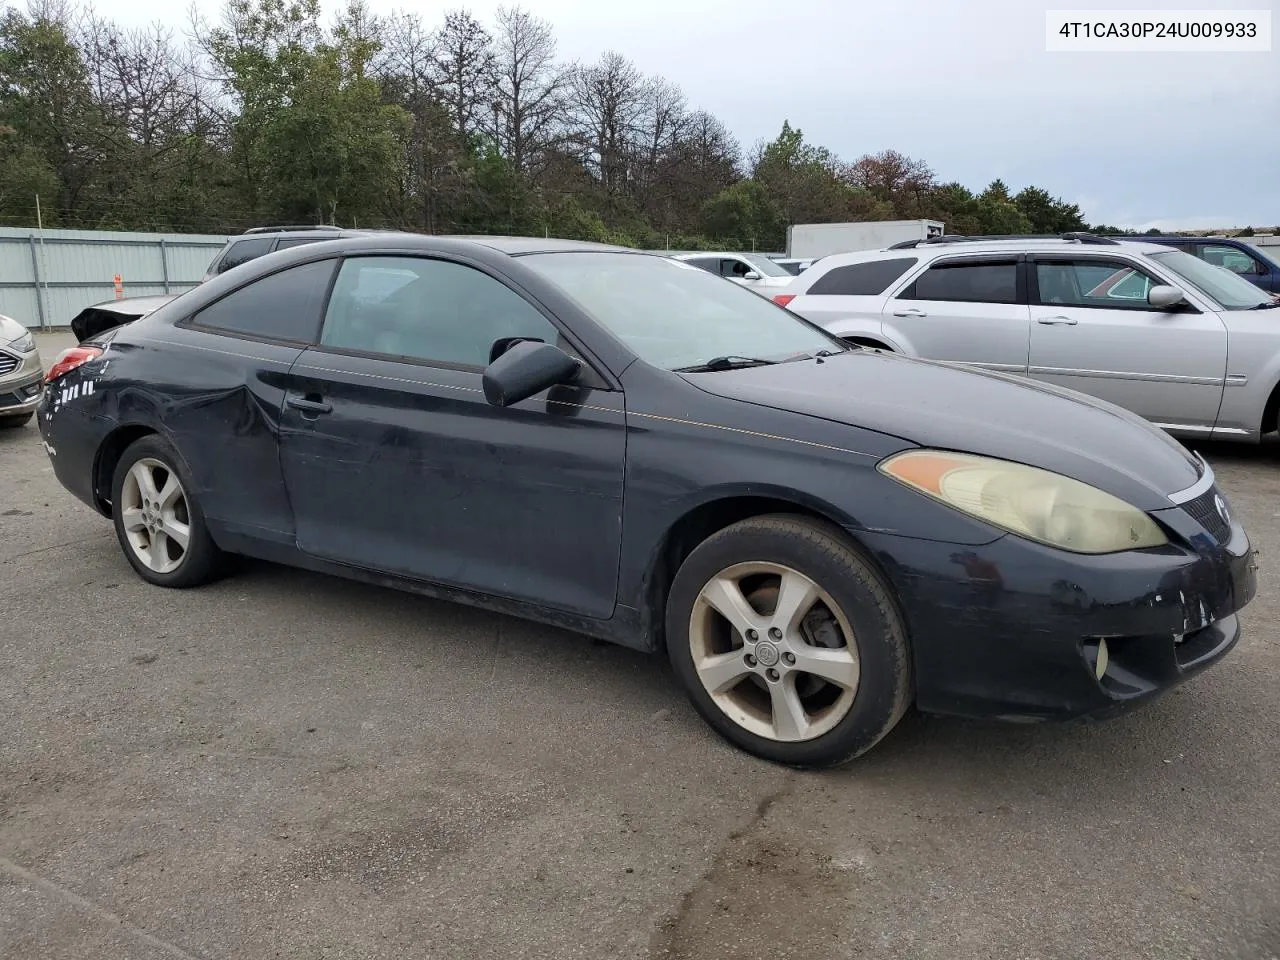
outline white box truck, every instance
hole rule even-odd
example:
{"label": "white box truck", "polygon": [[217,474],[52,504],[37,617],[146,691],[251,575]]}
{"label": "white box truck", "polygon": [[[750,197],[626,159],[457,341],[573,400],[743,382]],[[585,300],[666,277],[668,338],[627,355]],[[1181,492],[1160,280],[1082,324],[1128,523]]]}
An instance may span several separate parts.
{"label": "white box truck", "polygon": [[944,235],[944,223],[930,220],[904,220],[792,225],[788,227],[786,257],[793,259],[814,259],[832,254],[866,250],[878,250],[903,241],[924,239]]}

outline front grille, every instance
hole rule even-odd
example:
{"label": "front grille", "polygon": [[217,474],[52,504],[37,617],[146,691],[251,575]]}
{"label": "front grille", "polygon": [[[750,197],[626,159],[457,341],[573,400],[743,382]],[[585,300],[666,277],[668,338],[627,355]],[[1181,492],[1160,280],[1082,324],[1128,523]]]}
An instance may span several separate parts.
{"label": "front grille", "polygon": [[19,366],[20,360],[10,354],[4,352],[0,352],[0,375],[4,375],[10,373]]}
{"label": "front grille", "polygon": [[[1231,538],[1230,524],[1223,519],[1218,510],[1217,501],[1221,496],[1215,485],[1196,498],[1183,504],[1183,509],[1202,526],[1221,544],[1226,544]],[[1225,499],[1221,500],[1225,507]]]}

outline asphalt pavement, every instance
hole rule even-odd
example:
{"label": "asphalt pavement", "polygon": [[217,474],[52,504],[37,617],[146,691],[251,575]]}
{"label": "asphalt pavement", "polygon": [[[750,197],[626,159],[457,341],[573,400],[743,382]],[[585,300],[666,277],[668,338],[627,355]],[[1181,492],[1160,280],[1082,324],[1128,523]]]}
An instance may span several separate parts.
{"label": "asphalt pavement", "polygon": [[1261,553],[1259,596],[1243,615],[1245,638],[1224,662],[1135,714],[1097,725],[1035,728],[909,716],[872,754],[842,772],[798,773],[761,762],[724,744],[693,714],[663,661],[553,629],[399,593],[261,563],[198,591],[148,588],[127,567],[109,525],[57,485],[34,425],[0,434],[0,958],[47,959],[476,958],[793,958],[1263,960],[1280,956],[1280,565],[1280,447],[1202,446]]}

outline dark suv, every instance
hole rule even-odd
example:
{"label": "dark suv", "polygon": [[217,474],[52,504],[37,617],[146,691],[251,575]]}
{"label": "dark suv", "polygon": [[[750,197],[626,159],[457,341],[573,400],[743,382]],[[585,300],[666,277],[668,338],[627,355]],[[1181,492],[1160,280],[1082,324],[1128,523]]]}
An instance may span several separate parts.
{"label": "dark suv", "polygon": [[1205,261],[1230,270],[1264,290],[1280,295],[1280,265],[1267,253],[1243,239],[1219,237],[1199,237],[1148,235],[1132,238],[1141,241],[1177,247]]}
{"label": "dark suv", "polygon": [[206,281],[234,267],[272,252],[306,244],[350,235],[355,232],[332,226],[285,225],[260,227],[247,230],[243,235],[231,238],[209,266],[203,279]]}

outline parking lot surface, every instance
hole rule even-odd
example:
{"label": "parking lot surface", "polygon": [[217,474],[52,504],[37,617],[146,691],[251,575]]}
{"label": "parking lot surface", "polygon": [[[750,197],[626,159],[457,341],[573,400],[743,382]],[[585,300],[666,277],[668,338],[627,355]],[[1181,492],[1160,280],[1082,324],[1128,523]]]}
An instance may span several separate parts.
{"label": "parking lot surface", "polygon": [[[555,630],[400,593],[258,563],[207,589],[173,592],[143,585],[122,557],[109,524],[60,489],[33,426],[0,434],[0,958],[113,958],[738,958],[1272,958],[1280,956],[1280,638],[1280,447],[1202,446],[1260,551],[1259,598],[1244,612],[1244,639],[1221,664],[1135,714],[1094,726],[1028,727],[909,717],[873,753],[844,771],[798,774],[751,758],[718,740],[687,705],[664,661]],[[58,345],[44,340],[46,365]]]}

